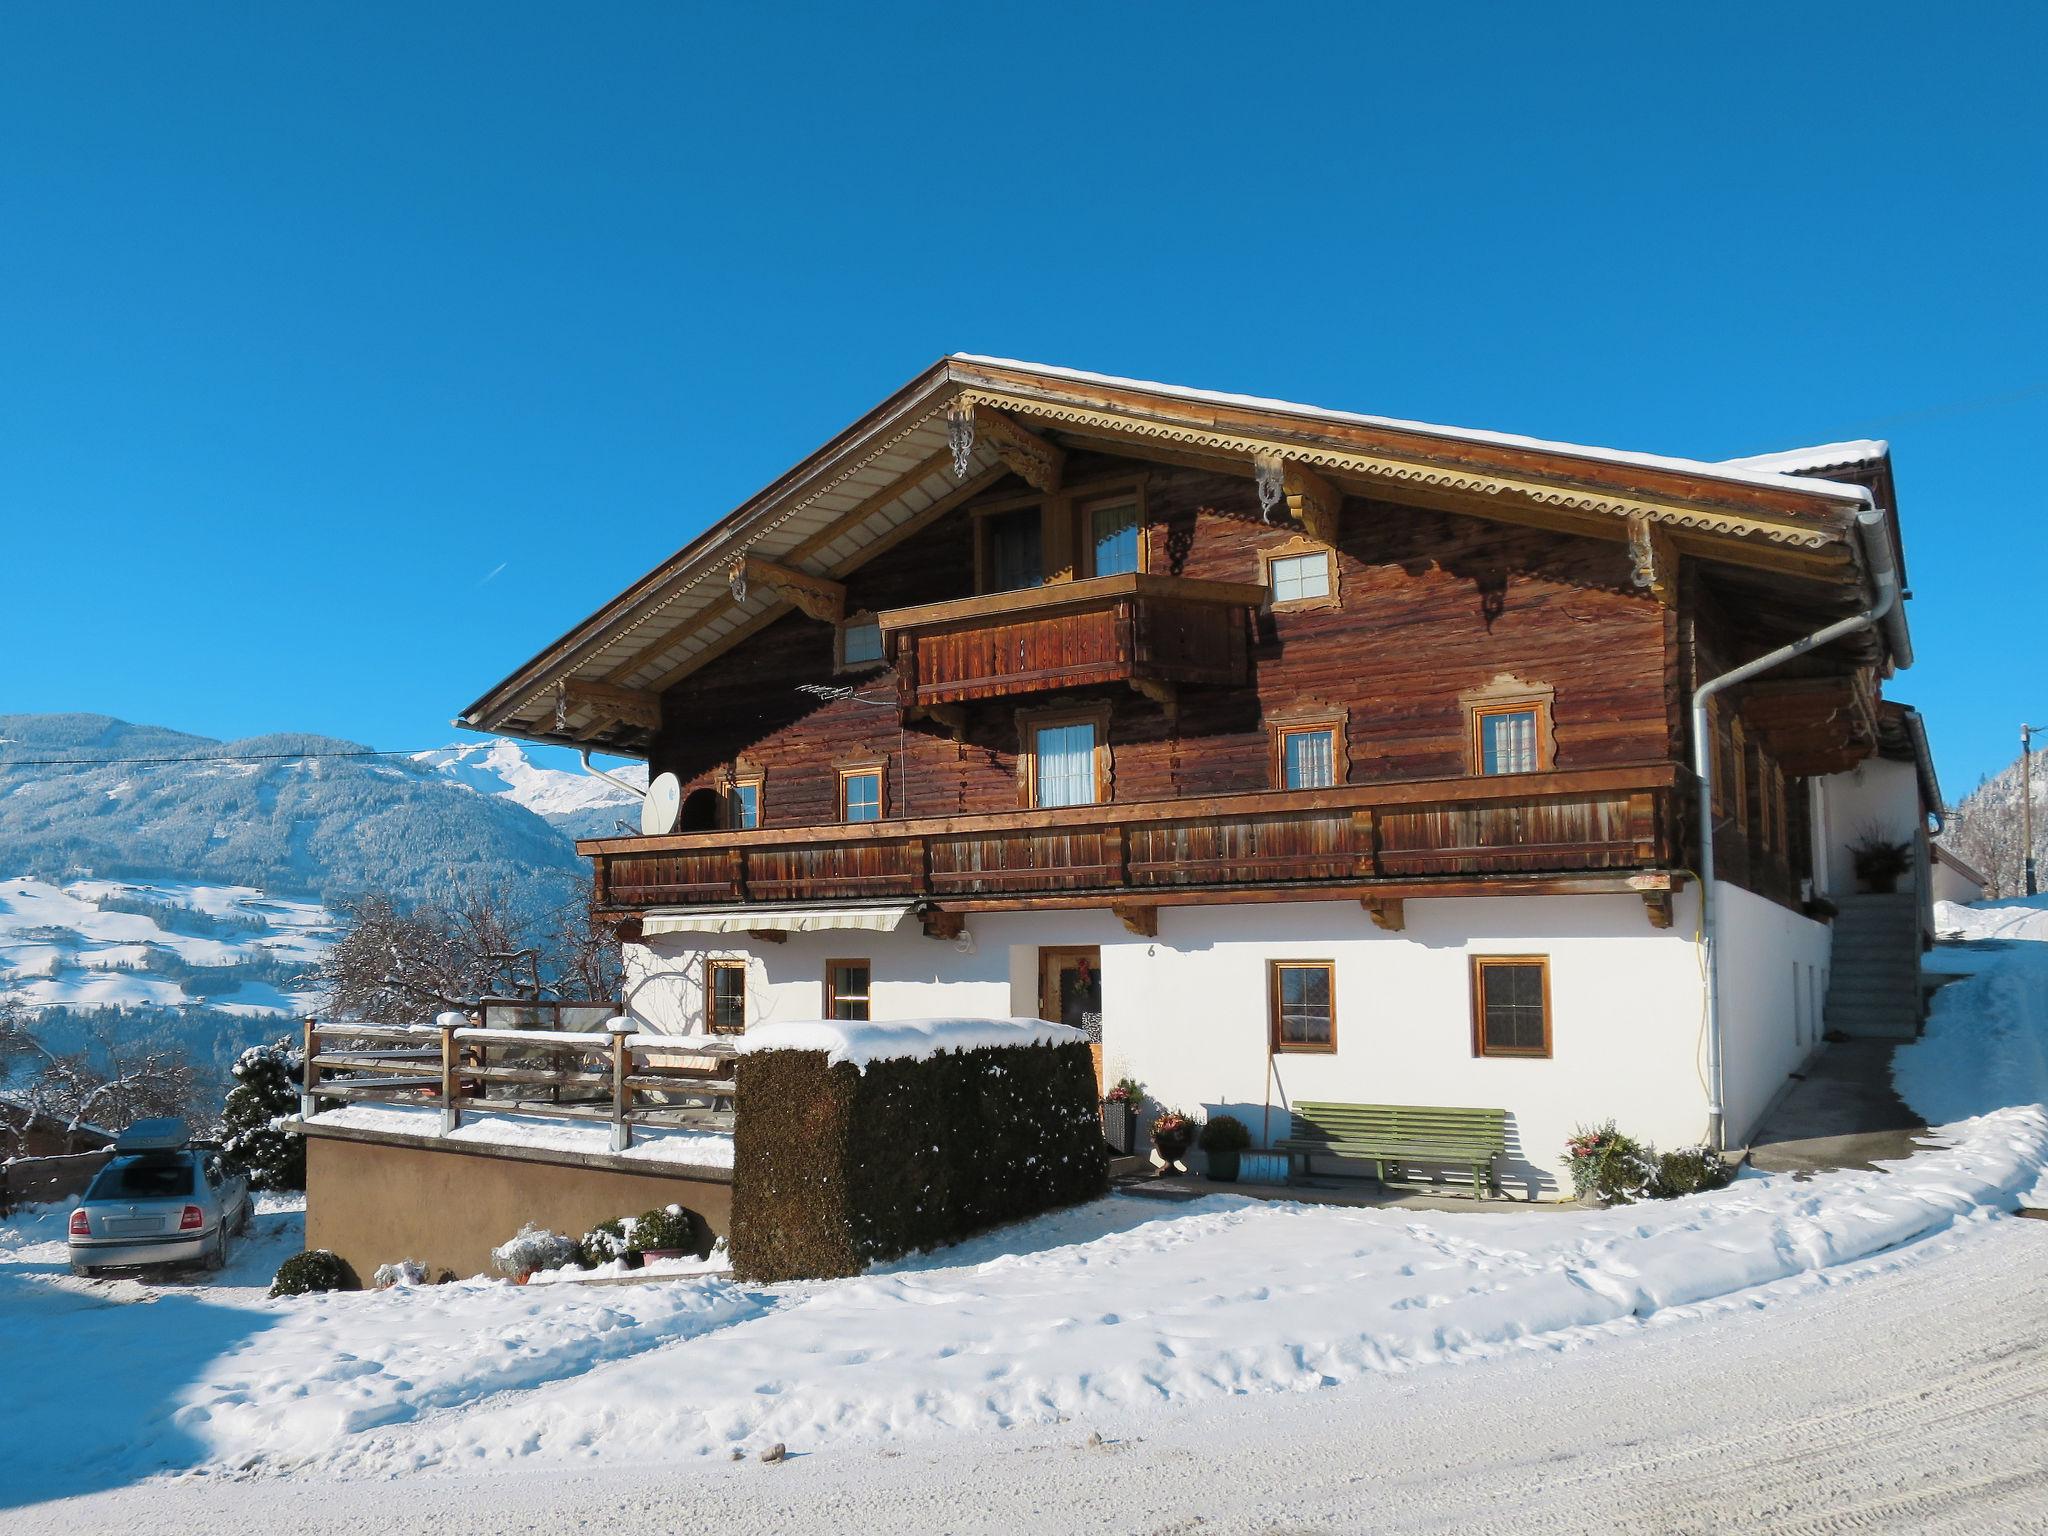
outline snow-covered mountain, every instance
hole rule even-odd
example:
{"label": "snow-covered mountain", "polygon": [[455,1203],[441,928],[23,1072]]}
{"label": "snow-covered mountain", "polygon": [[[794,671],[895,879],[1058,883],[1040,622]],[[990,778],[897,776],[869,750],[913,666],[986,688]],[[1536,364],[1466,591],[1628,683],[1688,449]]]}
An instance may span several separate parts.
{"label": "snow-covered mountain", "polygon": [[[572,838],[609,835],[623,822],[629,829],[637,828],[639,801],[636,796],[602,778],[579,771],[546,767],[536,762],[529,749],[507,738],[489,738],[415,754],[412,760],[441,774],[452,782],[486,795],[504,798],[542,817]],[[608,770],[630,783],[644,786],[648,778],[643,764]]]}

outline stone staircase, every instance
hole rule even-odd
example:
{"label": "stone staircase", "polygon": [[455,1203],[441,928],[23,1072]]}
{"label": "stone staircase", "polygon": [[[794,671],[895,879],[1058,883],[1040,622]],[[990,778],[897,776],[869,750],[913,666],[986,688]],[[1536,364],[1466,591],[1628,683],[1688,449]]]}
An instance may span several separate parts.
{"label": "stone staircase", "polygon": [[1921,952],[1918,896],[1910,893],[1831,897],[1840,910],[1833,923],[1831,973],[1825,1008],[1826,1030],[1854,1038],[1904,1040],[1917,1038],[1923,1017],[1920,965]]}

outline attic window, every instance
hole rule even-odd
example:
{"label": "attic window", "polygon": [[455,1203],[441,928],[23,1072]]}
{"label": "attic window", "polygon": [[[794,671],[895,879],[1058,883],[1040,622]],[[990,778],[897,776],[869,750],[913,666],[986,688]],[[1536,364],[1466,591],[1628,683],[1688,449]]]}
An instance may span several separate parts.
{"label": "attic window", "polygon": [[885,658],[879,622],[871,615],[857,615],[846,620],[840,625],[837,636],[838,655],[837,670],[843,671],[875,667],[883,664]]}

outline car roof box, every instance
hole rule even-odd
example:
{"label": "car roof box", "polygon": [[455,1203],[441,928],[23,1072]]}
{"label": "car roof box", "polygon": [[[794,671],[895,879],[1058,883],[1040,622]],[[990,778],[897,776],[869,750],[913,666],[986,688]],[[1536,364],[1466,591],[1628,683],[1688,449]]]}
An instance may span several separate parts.
{"label": "car roof box", "polygon": [[131,1153],[180,1150],[188,1145],[190,1138],[187,1122],[181,1117],[157,1117],[137,1121],[119,1133],[115,1146],[116,1152]]}

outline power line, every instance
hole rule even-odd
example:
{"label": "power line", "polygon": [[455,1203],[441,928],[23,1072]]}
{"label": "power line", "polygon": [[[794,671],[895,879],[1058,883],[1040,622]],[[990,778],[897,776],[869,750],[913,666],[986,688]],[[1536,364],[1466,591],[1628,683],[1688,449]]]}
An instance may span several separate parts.
{"label": "power line", "polygon": [[154,765],[182,763],[230,763],[338,758],[413,757],[425,752],[448,750],[445,745],[439,748],[378,750],[374,749],[236,754],[210,754],[175,756],[95,758],[79,757],[39,759],[0,759],[0,769],[18,767]]}

